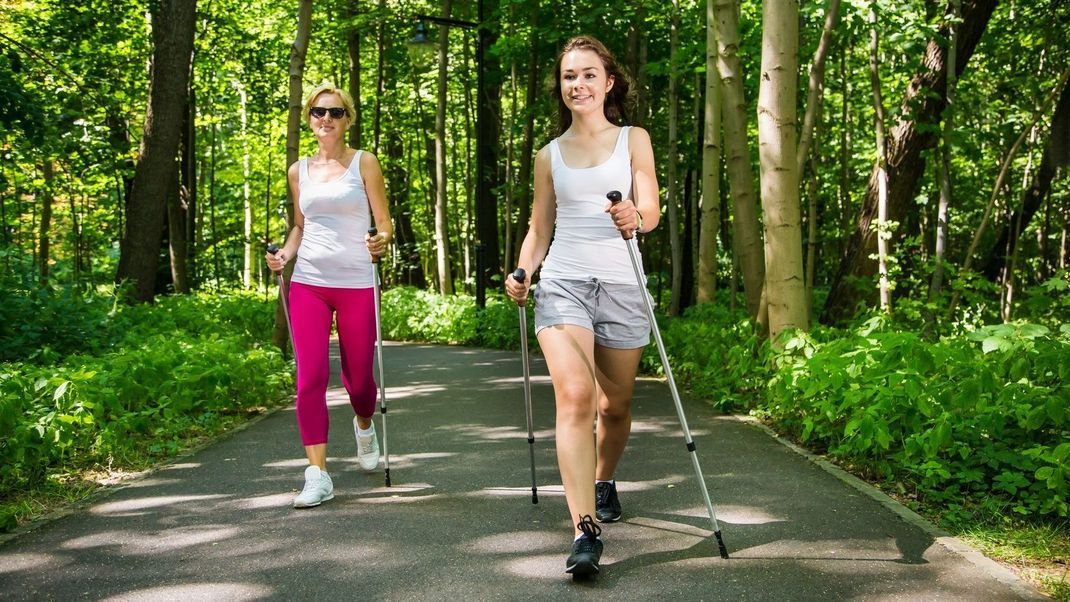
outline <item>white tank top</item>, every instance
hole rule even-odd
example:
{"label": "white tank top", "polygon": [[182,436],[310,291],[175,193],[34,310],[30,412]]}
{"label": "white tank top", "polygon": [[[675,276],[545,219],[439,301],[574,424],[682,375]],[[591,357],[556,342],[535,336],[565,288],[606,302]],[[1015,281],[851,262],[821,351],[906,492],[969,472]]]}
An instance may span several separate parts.
{"label": "white tank top", "polygon": [[624,241],[605,209],[608,202],[606,194],[613,190],[620,191],[624,199],[632,199],[632,174],[628,141],[628,127],[622,127],[612,155],[602,164],[588,168],[570,168],[564,162],[556,138],[550,142],[551,172],[556,200],[556,219],[554,237],[541,271],[541,278],[584,280],[594,278],[607,283],[624,284],[637,284]]}
{"label": "white tank top", "polygon": [[306,284],[336,288],[367,288],[373,286],[373,272],[368,251],[364,238],[371,224],[370,206],[365,186],[358,169],[362,152],[358,150],[345,172],[339,177],[327,182],[314,181],[309,176],[307,159],[301,159],[299,166],[299,205],[304,217],[304,228],[302,241],[298,250],[292,281]]}

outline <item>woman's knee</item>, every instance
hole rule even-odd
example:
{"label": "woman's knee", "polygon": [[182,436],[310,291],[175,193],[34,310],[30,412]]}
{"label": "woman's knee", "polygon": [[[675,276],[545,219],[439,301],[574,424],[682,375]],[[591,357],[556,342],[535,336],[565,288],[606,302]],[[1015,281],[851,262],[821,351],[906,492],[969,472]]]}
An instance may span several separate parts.
{"label": "woman's knee", "polygon": [[598,415],[600,419],[611,420],[624,420],[630,418],[630,413],[631,399],[612,399],[605,396],[601,396],[598,405]]}
{"label": "woman's knee", "polygon": [[594,408],[595,404],[595,392],[592,387],[580,384],[567,384],[567,385],[555,388],[555,392],[558,420],[573,421],[593,421],[595,412]]}

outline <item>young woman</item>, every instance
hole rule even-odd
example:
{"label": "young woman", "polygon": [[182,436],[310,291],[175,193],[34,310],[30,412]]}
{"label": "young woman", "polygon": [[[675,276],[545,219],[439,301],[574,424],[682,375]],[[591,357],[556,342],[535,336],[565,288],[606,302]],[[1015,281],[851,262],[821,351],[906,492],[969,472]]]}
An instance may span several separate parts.
{"label": "young woman", "polygon": [[[575,537],[565,571],[577,575],[597,574],[603,545],[592,514],[601,522],[617,522],[622,514],[613,476],[630,434],[632,393],[642,349],[649,341],[649,329],[641,296],[648,293],[637,284],[621,231],[649,232],[658,224],[660,209],[653,153],[648,133],[640,128],[623,126],[630,83],[606,48],[592,37],[580,36],[568,41],[558,56],[554,91],[559,107],[559,136],[539,151],[535,159],[534,196],[530,224],[517,264],[530,275],[541,265],[541,279],[535,291],[536,334],[547,362],[556,398],[556,452]],[[530,280],[518,282],[506,277],[507,295],[519,302],[526,301]],[[612,206],[605,196],[611,190],[621,191],[624,201]],[[597,415],[596,438],[590,433]]]}
{"label": "young woman", "polygon": [[[300,435],[309,464],[305,471],[305,485],[293,502],[295,508],[313,507],[333,498],[333,483],[326,469],[328,421],[326,394],[329,377],[329,339],[334,316],[337,320],[343,382],[355,414],[353,422],[358,451],[357,461],[364,470],[376,470],[380,453],[372,419],[378,396],[372,371],[375,328],[372,256],[381,257],[393,235],[382,172],[375,155],[348,147],[343,140],[355,113],[352,99],[346,92],[326,84],[312,91],[304,105],[304,115],[318,142],[317,153],[292,165],[287,173],[294,200],[294,225],[283,247],[275,254],[266,254],[268,266],[278,272],[293,258],[297,257],[289,289],[289,307],[297,369],[297,391],[296,412]],[[374,237],[367,234],[372,223],[379,231]]]}

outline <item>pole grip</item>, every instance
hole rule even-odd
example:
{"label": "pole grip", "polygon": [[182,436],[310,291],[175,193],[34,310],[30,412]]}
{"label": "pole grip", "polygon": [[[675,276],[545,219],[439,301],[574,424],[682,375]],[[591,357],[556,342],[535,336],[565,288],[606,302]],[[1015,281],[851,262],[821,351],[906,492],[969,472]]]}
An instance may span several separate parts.
{"label": "pole grip", "polygon": [[[613,190],[608,192],[606,196],[612,205],[616,205],[622,201],[622,194],[618,190]],[[623,239],[627,240],[631,239],[634,235],[634,233],[626,230],[622,230],[621,235]]]}
{"label": "pole grip", "polygon": [[[377,235],[377,229],[374,225],[368,229],[367,233],[373,237]],[[372,264],[373,263],[379,263],[379,257],[370,254]]]}
{"label": "pole grip", "polygon": [[279,252],[280,248],[276,244],[272,243],[268,243],[266,246],[266,251],[271,254],[275,255]]}
{"label": "pole grip", "polygon": [[[526,279],[526,271],[522,268],[518,268],[510,275],[514,280],[520,283],[524,283]],[[523,306],[524,304],[518,302],[518,306]]]}

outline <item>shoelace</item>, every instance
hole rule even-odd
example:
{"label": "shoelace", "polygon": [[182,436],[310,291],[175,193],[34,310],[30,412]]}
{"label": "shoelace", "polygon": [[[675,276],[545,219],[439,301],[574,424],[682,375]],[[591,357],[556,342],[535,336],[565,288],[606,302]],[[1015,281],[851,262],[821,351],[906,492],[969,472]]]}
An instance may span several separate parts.
{"label": "shoelace", "polygon": [[590,515],[583,515],[579,523],[577,523],[577,527],[586,537],[586,539],[592,542],[599,536],[602,530],[600,526],[596,524]]}
{"label": "shoelace", "polygon": [[608,504],[612,486],[608,484],[599,484],[596,488],[596,504],[599,506],[604,506]]}
{"label": "shoelace", "polygon": [[302,490],[301,495],[302,495],[314,492],[321,484],[323,479],[322,474],[319,479],[313,480],[307,479]]}
{"label": "shoelace", "polygon": [[359,450],[361,455],[369,454],[373,451],[374,441],[374,436],[369,436],[365,437],[361,436],[363,437],[358,437],[358,442]]}

